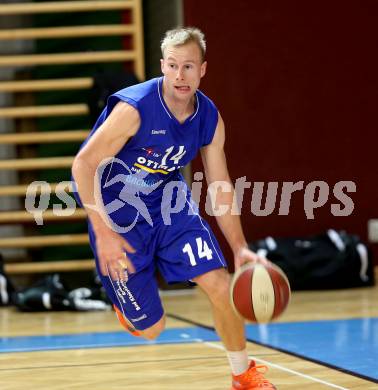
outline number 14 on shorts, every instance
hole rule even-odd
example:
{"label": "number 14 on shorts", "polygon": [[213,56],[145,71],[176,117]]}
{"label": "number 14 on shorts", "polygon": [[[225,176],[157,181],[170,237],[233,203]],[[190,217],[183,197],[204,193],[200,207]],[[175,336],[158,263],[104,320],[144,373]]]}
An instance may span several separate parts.
{"label": "number 14 on shorts", "polygon": [[[198,258],[202,259],[203,258],[207,258],[207,260],[211,260],[213,258],[212,254],[213,254],[212,250],[209,247],[206,241],[201,238],[203,237],[197,237],[196,240],[198,256]],[[182,251],[188,255],[190,263],[193,267],[197,265],[196,258],[193,252],[192,245],[191,247],[190,243],[186,243],[183,248]]]}

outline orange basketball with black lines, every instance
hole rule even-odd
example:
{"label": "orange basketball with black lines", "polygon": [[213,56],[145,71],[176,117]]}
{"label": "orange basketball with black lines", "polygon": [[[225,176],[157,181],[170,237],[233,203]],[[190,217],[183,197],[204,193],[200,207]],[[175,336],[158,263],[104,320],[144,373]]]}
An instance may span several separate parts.
{"label": "orange basketball with black lines", "polygon": [[287,307],[291,296],[290,284],[284,272],[277,266],[271,263],[247,263],[240,267],[233,276],[231,284],[230,293],[231,303],[234,309],[240,316],[249,321],[256,323],[266,323],[273,320],[282,314]]}

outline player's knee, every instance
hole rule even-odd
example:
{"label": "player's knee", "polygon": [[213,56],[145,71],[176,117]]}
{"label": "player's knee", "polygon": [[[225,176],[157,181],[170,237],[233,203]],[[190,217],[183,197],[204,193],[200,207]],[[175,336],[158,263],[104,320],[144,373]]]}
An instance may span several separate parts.
{"label": "player's knee", "polygon": [[209,297],[213,304],[217,306],[223,306],[229,302],[230,291],[229,288],[229,284],[228,282],[223,280],[212,293],[213,294]]}
{"label": "player's knee", "polygon": [[230,276],[225,270],[221,269],[221,270],[212,271],[199,277],[195,279],[196,283],[201,287],[209,298],[213,305],[219,306],[223,305],[229,301],[230,285]]}
{"label": "player's knee", "polygon": [[145,329],[146,330],[141,331],[142,337],[146,339],[147,340],[153,340],[157,338],[165,328],[165,316],[163,316],[160,320],[149,328]]}

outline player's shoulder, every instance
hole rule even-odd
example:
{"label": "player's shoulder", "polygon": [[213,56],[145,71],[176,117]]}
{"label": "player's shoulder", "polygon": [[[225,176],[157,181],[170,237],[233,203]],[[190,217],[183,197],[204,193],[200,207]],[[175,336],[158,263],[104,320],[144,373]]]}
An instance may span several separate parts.
{"label": "player's shoulder", "polygon": [[144,82],[136,84],[120,90],[112,95],[122,100],[130,99],[138,103],[156,93],[158,78],[154,78]]}
{"label": "player's shoulder", "polygon": [[211,98],[210,98],[204,93],[200,90],[198,89],[196,93],[197,93],[198,100],[200,107],[200,109],[202,105],[202,109],[215,111],[219,111],[218,110],[215,104]]}
{"label": "player's shoulder", "polygon": [[150,105],[152,99],[154,99],[154,95],[157,95],[157,87],[158,79],[154,78],[144,82],[136,84],[120,90],[111,95],[108,99],[107,106],[107,116],[112,111],[116,104],[120,102],[124,102],[131,106],[135,109],[140,113],[146,111]]}

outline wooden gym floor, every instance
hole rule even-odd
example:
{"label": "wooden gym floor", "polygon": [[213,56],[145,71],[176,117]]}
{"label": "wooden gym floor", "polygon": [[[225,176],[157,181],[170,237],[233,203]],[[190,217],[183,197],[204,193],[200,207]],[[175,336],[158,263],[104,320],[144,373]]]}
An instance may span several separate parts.
{"label": "wooden gym floor", "polygon": [[[122,331],[112,312],[84,312],[20,313],[12,308],[0,308],[0,390],[84,389],[97,390],[125,389],[130,390],[221,390],[230,388],[229,368],[222,347],[213,331],[210,311],[205,296],[196,289],[185,295],[175,296],[162,296],[168,317],[167,329],[156,342],[149,342],[131,337]],[[289,389],[378,389],[378,287],[371,288],[316,292],[294,292],[287,312],[276,322],[267,326],[247,326],[249,353],[259,362],[269,366],[268,376],[280,390]]]}

